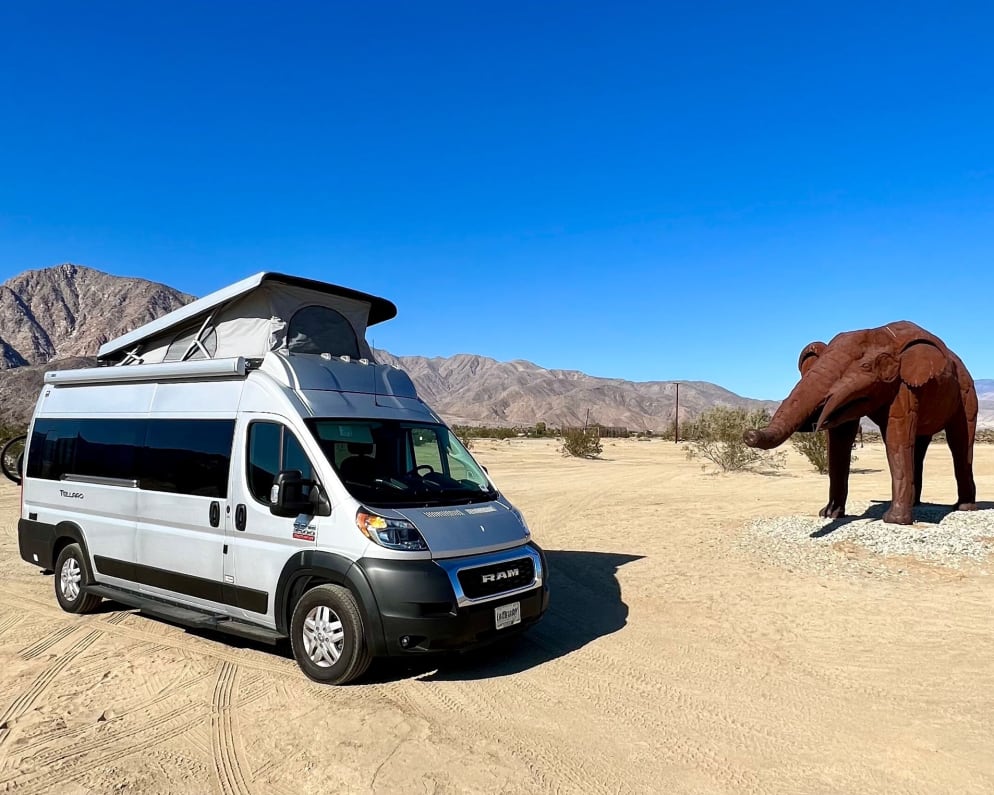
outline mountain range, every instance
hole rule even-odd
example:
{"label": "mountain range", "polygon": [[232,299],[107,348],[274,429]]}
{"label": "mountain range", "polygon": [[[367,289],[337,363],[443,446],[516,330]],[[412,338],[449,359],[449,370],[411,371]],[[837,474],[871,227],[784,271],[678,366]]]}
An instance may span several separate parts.
{"label": "mountain range", "polygon": [[[23,273],[0,285],[0,424],[23,428],[28,422],[46,370],[93,366],[98,346],[195,299],[191,296],[161,284],[140,279],[115,276],[78,265],[68,264]],[[588,422],[637,430],[665,430],[673,425],[677,381],[636,382],[591,376],[578,371],[546,369],[525,360],[503,362],[470,353],[446,357],[395,356],[379,349],[375,354],[378,361],[399,366],[411,376],[420,395],[450,424],[511,426],[530,426],[541,420],[550,426],[578,426]],[[710,382],[679,381],[680,421],[684,421],[715,405],[775,410],[777,403],[744,398]],[[994,424],[994,380],[978,380],[977,386],[982,402],[982,415],[988,424]]]}

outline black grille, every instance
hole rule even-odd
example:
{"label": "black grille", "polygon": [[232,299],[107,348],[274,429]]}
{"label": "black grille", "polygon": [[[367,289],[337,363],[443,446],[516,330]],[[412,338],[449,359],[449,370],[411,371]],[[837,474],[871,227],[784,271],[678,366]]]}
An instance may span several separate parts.
{"label": "black grille", "polygon": [[516,560],[459,571],[458,578],[466,597],[475,599],[505,592],[528,586],[534,579],[534,564],[530,557]]}

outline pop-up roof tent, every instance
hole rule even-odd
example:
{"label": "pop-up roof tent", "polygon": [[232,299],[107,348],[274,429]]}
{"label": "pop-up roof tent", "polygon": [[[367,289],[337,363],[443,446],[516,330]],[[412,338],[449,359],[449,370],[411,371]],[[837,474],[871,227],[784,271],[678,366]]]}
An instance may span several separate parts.
{"label": "pop-up roof tent", "polygon": [[366,327],[393,318],[397,312],[395,305],[386,299],[327,283],[271,272],[261,272],[211,294],[101,346],[97,355],[101,363],[127,365],[244,357],[248,359],[264,357],[267,352],[325,354],[372,360],[371,350],[365,338]]}

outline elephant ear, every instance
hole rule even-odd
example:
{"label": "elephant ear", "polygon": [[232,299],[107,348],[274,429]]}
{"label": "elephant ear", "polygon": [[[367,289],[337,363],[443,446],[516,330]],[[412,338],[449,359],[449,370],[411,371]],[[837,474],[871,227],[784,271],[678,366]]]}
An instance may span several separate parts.
{"label": "elephant ear", "polygon": [[902,381],[912,388],[921,387],[931,379],[942,373],[946,365],[946,357],[935,344],[927,340],[915,340],[904,347],[900,357],[900,374]]}
{"label": "elephant ear", "polygon": [[798,368],[803,376],[827,347],[824,342],[817,341],[809,344],[801,351],[798,361]]}

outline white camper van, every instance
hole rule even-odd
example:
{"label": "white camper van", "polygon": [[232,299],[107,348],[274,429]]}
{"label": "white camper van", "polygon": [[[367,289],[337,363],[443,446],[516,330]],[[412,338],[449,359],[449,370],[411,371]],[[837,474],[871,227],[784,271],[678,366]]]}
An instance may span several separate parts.
{"label": "white camper van", "polygon": [[274,642],[287,637],[303,672],[316,681],[341,684],[361,676],[373,656],[418,654],[465,649],[520,631],[540,619],[548,604],[547,566],[522,517],[437,415],[418,397],[408,376],[399,369],[374,363],[364,329],[396,315],[395,305],[384,299],[324,283],[273,273],[261,273],[184,307],[100,347],[98,368],[48,373],[32,420],[24,455],[19,543],[22,559],[55,573],[55,595],[64,610],[81,614],[106,597],[178,623]]}

